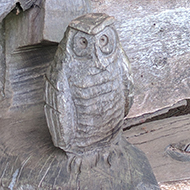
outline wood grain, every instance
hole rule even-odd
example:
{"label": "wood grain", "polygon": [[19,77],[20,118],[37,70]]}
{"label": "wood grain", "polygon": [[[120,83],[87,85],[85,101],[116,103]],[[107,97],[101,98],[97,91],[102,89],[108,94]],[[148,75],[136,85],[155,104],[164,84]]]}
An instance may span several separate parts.
{"label": "wood grain", "polygon": [[186,179],[188,179],[190,175],[189,162],[181,162],[173,159],[168,155],[166,154],[165,149],[168,145],[181,142],[190,143],[190,116],[189,114],[181,116],[174,117],[142,124],[124,132],[129,142],[135,145],[145,152],[150,162],[156,177],[159,182],[170,181],[176,181]]}

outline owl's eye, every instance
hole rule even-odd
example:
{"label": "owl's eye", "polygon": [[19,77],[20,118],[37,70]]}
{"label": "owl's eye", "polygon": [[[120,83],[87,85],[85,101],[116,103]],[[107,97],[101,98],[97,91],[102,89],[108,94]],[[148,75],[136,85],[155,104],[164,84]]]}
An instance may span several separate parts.
{"label": "owl's eye", "polygon": [[100,44],[102,47],[107,45],[109,40],[108,41],[108,37],[106,35],[102,35],[100,38],[99,42],[100,40],[99,44],[100,42]]}
{"label": "owl's eye", "polygon": [[73,45],[73,51],[77,56],[82,57],[90,57],[90,56],[92,50],[91,45],[92,41],[91,36],[79,31],[79,32],[76,33],[74,37],[72,43],[73,41],[72,47]]}
{"label": "owl's eye", "polygon": [[103,54],[108,55],[112,53],[114,51],[116,43],[116,40],[114,31],[110,28],[106,28],[103,32],[103,35],[101,32],[98,36],[97,34],[97,41],[98,39],[97,43],[99,48]]}
{"label": "owl's eye", "polygon": [[86,48],[88,44],[87,40],[83,37],[81,37],[78,42],[79,44],[78,45],[83,49],[85,49]]}

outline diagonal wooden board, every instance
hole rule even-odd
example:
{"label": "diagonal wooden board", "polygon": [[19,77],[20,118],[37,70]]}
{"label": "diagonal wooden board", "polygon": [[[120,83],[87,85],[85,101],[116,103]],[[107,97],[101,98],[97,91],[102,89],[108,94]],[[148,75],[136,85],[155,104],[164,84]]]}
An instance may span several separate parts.
{"label": "diagonal wooden board", "polygon": [[148,158],[152,167],[156,177],[159,182],[174,181],[182,180],[186,179],[190,179],[190,162],[183,162],[172,159],[165,151],[165,148],[169,145],[175,143],[183,142],[190,143],[190,114],[181,116],[169,118],[142,124],[131,128],[131,129],[125,131],[125,135],[128,141],[133,144],[140,148],[140,149],[144,151]]}

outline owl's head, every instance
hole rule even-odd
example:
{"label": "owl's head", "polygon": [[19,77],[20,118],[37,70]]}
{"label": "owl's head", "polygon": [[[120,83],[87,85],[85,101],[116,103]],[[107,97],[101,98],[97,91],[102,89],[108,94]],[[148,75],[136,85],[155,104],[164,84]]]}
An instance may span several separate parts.
{"label": "owl's head", "polygon": [[118,37],[115,29],[113,24],[114,22],[114,18],[102,13],[90,13],[77,18],[70,23],[68,28],[66,32],[67,38],[67,42],[63,42],[66,44],[66,51],[73,57],[78,60],[81,59],[97,59],[104,64],[100,66],[105,67],[109,64],[110,60],[107,59],[110,59],[115,53],[117,48]]}

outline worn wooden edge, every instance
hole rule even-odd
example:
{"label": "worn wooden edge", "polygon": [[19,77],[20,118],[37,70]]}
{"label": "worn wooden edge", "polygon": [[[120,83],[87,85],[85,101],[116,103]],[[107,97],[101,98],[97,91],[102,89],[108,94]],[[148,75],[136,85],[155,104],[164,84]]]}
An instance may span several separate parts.
{"label": "worn wooden edge", "polygon": [[154,173],[159,183],[164,183],[168,181],[182,181],[186,179],[190,179],[190,175],[189,162],[187,159],[183,159],[188,155],[181,150],[177,151],[182,155],[182,159],[178,159],[175,155],[176,151],[175,146],[173,151],[174,151],[173,155],[167,153],[167,147],[171,145],[175,145],[179,147],[178,145],[187,145],[190,143],[190,139],[189,135],[190,131],[190,114],[185,114],[187,115],[176,116],[155,121],[144,123],[140,125],[136,126],[124,131],[126,137],[128,141],[136,146],[143,151],[146,155],[152,167]]}
{"label": "worn wooden edge", "polygon": [[22,0],[18,1],[12,0],[13,1],[9,1],[5,3],[3,2],[1,2],[1,5],[2,7],[0,11],[0,21],[1,23],[3,19],[12,11],[16,8],[17,9],[16,11],[16,15],[19,14],[19,11],[25,11],[29,9],[35,4],[37,6],[39,6],[41,1],[43,0],[28,0],[30,1]]}
{"label": "worn wooden edge", "polygon": [[141,124],[149,122],[163,119],[168,118],[175,116],[178,116],[190,113],[190,99],[185,99],[181,100],[171,106],[166,107],[162,109],[160,109],[154,112],[141,115],[136,117],[130,118],[125,117],[125,123],[123,129],[126,130],[132,127],[134,127]]}

